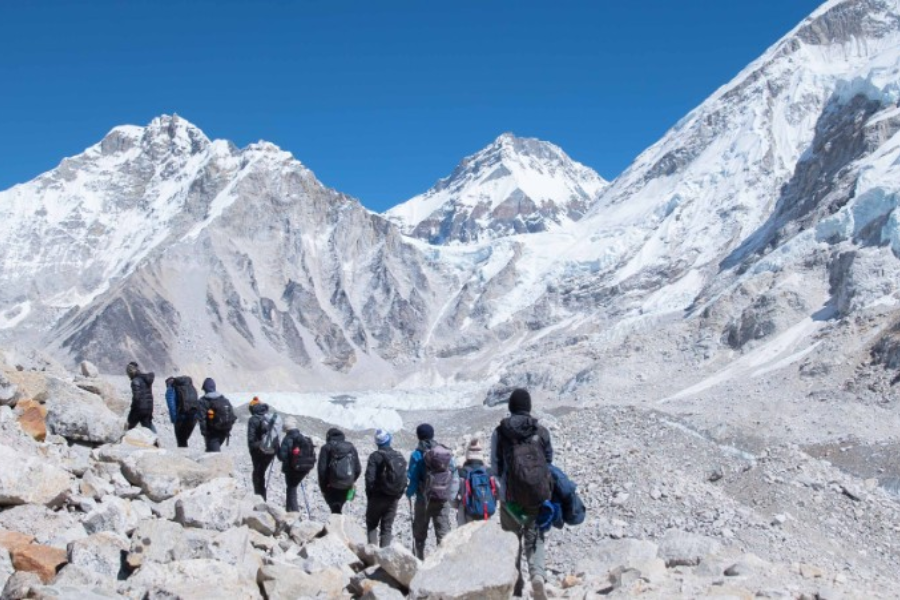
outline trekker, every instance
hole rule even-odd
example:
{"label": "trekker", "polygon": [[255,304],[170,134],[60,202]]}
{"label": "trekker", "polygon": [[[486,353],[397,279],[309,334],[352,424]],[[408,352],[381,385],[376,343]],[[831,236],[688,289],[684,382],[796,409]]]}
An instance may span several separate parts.
{"label": "trekker", "polygon": [[391,447],[392,435],[384,429],[377,429],[374,439],[377,449],[368,456],[365,478],[365,490],[367,498],[366,521],[368,543],[382,547],[390,546],[393,537],[392,530],[399,502],[407,486],[407,464],[402,454]]}
{"label": "trekker", "polygon": [[408,471],[409,484],[406,491],[406,497],[416,496],[413,523],[413,535],[415,542],[415,553],[419,559],[424,560],[424,551],[428,534],[429,522],[433,522],[437,544],[450,532],[451,526],[450,522],[451,500],[456,496],[459,485],[458,475],[452,450],[434,441],[434,429],[430,424],[422,423],[415,429],[420,443],[411,455]]}
{"label": "trekker", "polygon": [[132,398],[130,410],[127,419],[127,429],[134,429],[138,424],[156,433],[156,429],[152,421],[154,404],[151,388],[155,378],[154,373],[142,373],[137,363],[133,361],[126,366],[126,371],[131,383]]}
{"label": "trekker", "polygon": [[521,597],[524,586],[521,564],[523,545],[531,581],[533,598],[546,599],[545,584],[545,534],[538,526],[537,519],[542,507],[552,497],[552,477],[549,466],[553,458],[553,451],[549,432],[531,414],[532,401],[529,393],[523,389],[516,389],[511,393],[508,404],[511,415],[503,419],[493,433],[491,443],[491,464],[501,486],[501,502],[500,519],[502,529],[516,533],[520,541],[516,565],[518,572],[518,579],[513,594]]}
{"label": "trekker", "polygon": [[252,478],[254,493],[266,500],[267,496],[266,473],[271,464],[280,445],[279,434],[282,426],[280,418],[275,411],[270,411],[269,405],[260,401],[259,397],[253,397],[249,404],[250,417],[247,429],[247,441],[253,467]]}
{"label": "trekker", "polygon": [[286,489],[286,511],[291,512],[299,512],[299,506],[297,496],[297,488],[305,477],[315,465],[315,448],[311,440],[299,431],[297,420],[292,417],[287,417],[284,424],[285,435],[278,451],[278,457],[282,464],[282,471],[285,475]]}
{"label": "trekker", "polygon": [[495,513],[498,499],[498,489],[495,481],[484,462],[484,454],[480,437],[473,437],[466,448],[464,465],[459,469],[459,486],[456,499],[457,513],[457,524],[461,526],[473,521],[488,520]]}
{"label": "trekker", "polygon": [[217,391],[215,381],[211,378],[206,378],[201,386],[205,394],[199,400],[202,412],[200,422],[199,420],[201,432],[205,439],[207,452],[220,452],[222,443],[229,439],[231,430],[236,418],[232,404],[227,398]]}
{"label": "trekker", "polygon": [[188,447],[188,442],[200,417],[201,410],[197,392],[190,377],[186,376],[166,378],[166,392],[165,396],[178,447]]}
{"label": "trekker", "polygon": [[344,432],[336,428],[330,428],[326,435],[326,443],[320,450],[317,469],[319,486],[326,503],[329,507],[332,514],[341,514],[344,505],[348,500],[362,469],[357,450],[353,444],[345,440]]}

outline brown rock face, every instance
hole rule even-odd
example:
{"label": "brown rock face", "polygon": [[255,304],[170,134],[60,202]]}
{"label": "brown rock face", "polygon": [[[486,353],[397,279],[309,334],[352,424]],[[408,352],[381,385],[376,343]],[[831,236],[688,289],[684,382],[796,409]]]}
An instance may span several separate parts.
{"label": "brown rock face", "polygon": [[67,563],[67,554],[65,550],[37,544],[23,545],[10,552],[14,568],[18,571],[31,572],[37,574],[44,583],[48,583],[55,577],[58,570]]}
{"label": "brown rock face", "polygon": [[0,530],[0,547],[4,548],[11,554],[20,549],[31,544],[34,540],[33,536],[13,531],[4,530]]}
{"label": "brown rock face", "polygon": [[48,411],[44,406],[33,400],[20,401],[17,405],[17,410],[22,410],[18,420],[20,427],[28,434],[37,441],[42,442],[45,440],[47,432],[45,418]]}

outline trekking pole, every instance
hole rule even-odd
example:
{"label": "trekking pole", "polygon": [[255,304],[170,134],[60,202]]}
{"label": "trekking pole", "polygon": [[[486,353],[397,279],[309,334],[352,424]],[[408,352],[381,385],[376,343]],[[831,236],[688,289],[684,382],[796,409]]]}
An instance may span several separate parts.
{"label": "trekking pole", "polygon": [[408,496],[408,502],[410,518],[411,545],[411,550],[414,556],[418,556],[416,553],[415,539],[414,528],[414,514],[413,507],[412,498]]}
{"label": "trekking pole", "polygon": [[305,482],[301,481],[301,489],[303,494],[304,500],[306,506],[308,518],[308,520],[311,520],[311,513],[309,504],[308,499],[305,488]]}
{"label": "trekking pole", "polygon": [[274,465],[275,461],[273,460],[272,460],[269,467],[267,476],[266,477],[265,485],[266,497],[268,497],[268,489],[272,474],[274,470]]}

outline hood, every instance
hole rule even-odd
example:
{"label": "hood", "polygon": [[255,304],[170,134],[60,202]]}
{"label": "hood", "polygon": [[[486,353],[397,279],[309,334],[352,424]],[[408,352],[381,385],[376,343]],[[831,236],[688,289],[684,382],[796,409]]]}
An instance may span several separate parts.
{"label": "hood", "polygon": [[139,378],[144,380],[149,387],[154,382],[155,378],[155,374],[152,372],[148,373],[139,373],[135,375],[135,378]]}
{"label": "hood", "polygon": [[[249,408],[251,415],[257,416],[265,414],[269,411],[269,406],[265,403],[261,403],[254,405]],[[214,394],[217,395],[219,394],[215,392],[207,395],[209,397],[213,397]]]}
{"label": "hood", "polygon": [[327,431],[326,437],[326,443],[336,442],[340,442],[345,441],[345,434],[340,430],[336,428],[332,428]]}
{"label": "hood", "polygon": [[205,397],[209,399],[213,399],[217,398],[222,397],[222,394],[218,392],[214,391],[204,394]]}
{"label": "hood", "polygon": [[538,429],[538,419],[525,414],[515,414],[502,420],[500,426],[500,433],[512,441],[518,441],[523,440],[537,433]]}
{"label": "hood", "polygon": [[418,444],[417,448],[423,454],[432,448],[436,443],[434,439],[430,439],[426,440],[420,440]]}

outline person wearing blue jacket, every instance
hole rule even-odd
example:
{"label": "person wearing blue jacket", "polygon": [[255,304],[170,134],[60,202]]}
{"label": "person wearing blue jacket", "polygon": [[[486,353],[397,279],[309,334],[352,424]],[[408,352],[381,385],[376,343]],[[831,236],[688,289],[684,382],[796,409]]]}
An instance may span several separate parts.
{"label": "person wearing blue jacket", "polygon": [[434,429],[430,424],[424,423],[417,427],[416,432],[419,444],[410,457],[408,469],[409,484],[406,491],[407,498],[411,501],[414,495],[416,499],[413,514],[413,535],[415,543],[415,554],[420,560],[424,560],[424,552],[428,534],[429,522],[433,523],[438,546],[451,529],[452,500],[460,486],[455,460],[451,458],[449,465],[449,475],[446,471],[434,477],[447,478],[447,482],[442,482],[441,491],[446,490],[446,498],[440,499],[440,494],[425,489],[427,470],[424,457],[428,451],[439,445],[434,439]]}
{"label": "person wearing blue jacket", "polygon": [[[200,416],[197,411],[197,394],[190,377],[178,377],[177,383],[175,377],[170,377],[165,380],[166,387],[165,398],[171,423],[172,423],[178,448],[186,448]],[[181,386],[182,394],[189,394],[193,397],[187,399],[188,406],[183,405],[186,398],[182,398],[181,407],[179,404],[176,389],[176,384]]]}

